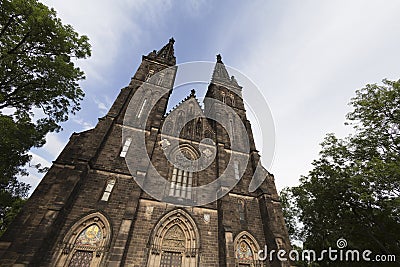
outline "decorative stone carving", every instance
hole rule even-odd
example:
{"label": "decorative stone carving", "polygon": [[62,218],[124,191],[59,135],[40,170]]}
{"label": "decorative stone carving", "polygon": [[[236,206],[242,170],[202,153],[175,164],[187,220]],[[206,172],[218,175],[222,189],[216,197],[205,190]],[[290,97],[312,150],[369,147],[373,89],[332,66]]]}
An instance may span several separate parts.
{"label": "decorative stone carving", "polygon": [[205,213],[203,217],[204,221],[204,222],[209,223],[210,221],[210,214],[206,213]]}
{"label": "decorative stone carving", "polygon": [[185,246],[185,241],[184,234],[181,228],[177,225],[171,227],[166,234],[163,240],[163,248],[170,250],[184,250]]}
{"label": "decorative stone carving", "polygon": [[212,151],[208,148],[207,148],[203,150],[204,155],[208,158],[212,156],[213,155]]}
{"label": "decorative stone carving", "polygon": [[163,140],[159,141],[159,143],[163,150],[167,149],[171,144],[170,143],[168,139],[161,139]]}

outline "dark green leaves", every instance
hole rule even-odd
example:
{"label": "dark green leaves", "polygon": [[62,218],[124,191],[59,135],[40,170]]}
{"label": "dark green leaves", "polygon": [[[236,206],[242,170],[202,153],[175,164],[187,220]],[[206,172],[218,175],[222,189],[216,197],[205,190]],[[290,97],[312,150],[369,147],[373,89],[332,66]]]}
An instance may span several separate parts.
{"label": "dark green leaves", "polygon": [[[354,110],[347,115],[348,123],[354,127],[355,133],[344,139],[339,139],[330,133],[323,141],[319,159],[313,161],[313,168],[307,176],[302,177],[300,186],[286,190],[292,194],[291,205],[297,212],[289,215],[295,216],[303,225],[303,229],[297,229],[297,236],[303,236],[305,248],[319,250],[336,247],[336,240],[341,237],[345,238],[349,244],[349,248],[362,250],[368,249],[377,254],[396,254],[400,260],[400,130],[400,81],[383,80],[383,85],[371,84],[357,91],[356,95],[351,101]],[[328,266],[346,266],[341,263],[330,262]],[[348,266],[368,266],[363,263],[353,263]],[[327,266],[329,262],[323,262],[320,266]],[[289,194],[284,191],[284,197]],[[296,219],[289,219],[290,222]]]}
{"label": "dark green leaves", "polygon": [[[0,0],[0,118],[1,122],[0,135],[0,194],[10,198],[26,196],[26,185],[17,182],[16,175],[27,175],[23,166],[31,160],[27,153],[31,147],[41,147],[45,142],[45,134],[60,130],[60,123],[67,120],[69,114],[73,114],[80,109],[79,102],[85,96],[78,83],[84,77],[84,73],[73,64],[74,60],[90,56],[90,45],[86,36],[79,36],[70,25],[63,25],[60,19],[56,17],[56,12],[35,0]],[[13,114],[5,115],[4,108],[12,109]],[[33,114],[43,114],[36,118]],[[13,190],[19,187],[24,190]],[[4,200],[2,204],[8,202]]]}

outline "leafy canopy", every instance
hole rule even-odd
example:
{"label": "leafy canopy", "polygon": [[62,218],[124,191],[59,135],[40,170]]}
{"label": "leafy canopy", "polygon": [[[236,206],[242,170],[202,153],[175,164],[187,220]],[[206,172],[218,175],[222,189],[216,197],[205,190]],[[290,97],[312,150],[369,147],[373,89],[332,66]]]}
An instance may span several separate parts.
{"label": "leafy canopy", "polygon": [[[308,175],[301,178],[299,186],[284,190],[284,208],[292,212],[285,212],[288,216],[289,228],[293,230],[292,237],[303,237],[305,248],[320,251],[329,247],[337,248],[336,242],[340,237],[347,240],[349,249],[370,250],[375,254],[395,254],[400,261],[400,103],[400,81],[383,80],[383,85],[369,84],[356,92],[356,96],[350,102],[354,110],[347,115],[348,122],[354,129],[354,133],[346,138],[340,139],[333,134],[328,134],[323,143],[319,158],[313,162],[313,168]],[[348,266],[369,266],[364,262],[357,263],[353,262]],[[346,266],[343,262],[329,263],[329,266]],[[299,230],[293,223],[296,219],[300,221],[302,226]],[[319,264],[326,267],[327,262]]]}
{"label": "leafy canopy", "polygon": [[17,181],[16,175],[26,175],[27,173],[23,166],[31,160],[28,154],[29,148],[42,146],[45,142],[45,137],[47,133],[60,130],[60,123],[67,120],[69,114],[73,114],[80,109],[79,104],[84,95],[77,81],[84,79],[84,73],[72,61],[90,56],[90,45],[86,36],[79,36],[70,25],[64,25],[56,16],[56,12],[35,0],[0,0],[0,145],[0,221],[4,218],[5,214],[12,206],[12,199],[26,196],[28,186]]}

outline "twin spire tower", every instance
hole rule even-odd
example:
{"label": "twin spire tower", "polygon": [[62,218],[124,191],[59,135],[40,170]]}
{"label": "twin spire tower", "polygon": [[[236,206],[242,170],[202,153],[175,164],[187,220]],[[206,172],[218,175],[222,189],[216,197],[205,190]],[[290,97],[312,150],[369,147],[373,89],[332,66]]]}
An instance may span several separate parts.
{"label": "twin spire tower", "polygon": [[[249,192],[248,188],[260,158],[255,147],[250,123],[247,118],[242,96],[242,88],[233,76],[229,75],[219,54],[207,92],[203,110],[198,103],[194,91],[166,116],[167,106],[175,80],[177,70],[173,38],[165,46],[142,57],[142,61],[128,86],[123,88],[107,114],[101,118],[95,128],[82,132],[72,134],[68,143],[51,167],[14,221],[0,239],[0,266],[89,266],[186,267],[204,267],[215,266],[234,267],[289,266],[288,262],[269,259],[262,261],[258,258],[258,251],[265,248],[289,250],[290,246],[279,199],[275,187],[273,175],[266,172],[263,183],[253,192]],[[234,111],[226,126],[219,118],[221,108]],[[247,140],[244,144],[239,137],[237,124],[242,124]],[[198,189],[211,183],[215,192],[214,196]],[[143,136],[143,146],[139,145],[135,132]],[[246,161],[232,159],[239,154],[246,157]],[[154,180],[155,175],[159,175],[163,180]],[[244,153],[242,148],[248,145],[248,152]],[[225,181],[218,180],[221,175],[225,175]],[[132,124],[126,123],[129,118],[133,119]],[[229,186],[230,181],[235,181],[234,186]],[[196,162],[196,169],[191,162]]]}

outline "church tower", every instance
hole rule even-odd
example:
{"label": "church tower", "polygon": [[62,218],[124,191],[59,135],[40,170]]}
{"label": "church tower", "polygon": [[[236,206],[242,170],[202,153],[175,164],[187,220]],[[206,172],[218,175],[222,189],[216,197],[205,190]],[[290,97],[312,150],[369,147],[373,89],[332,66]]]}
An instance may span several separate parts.
{"label": "church tower", "polygon": [[[235,267],[290,266],[289,261],[279,261],[275,258],[260,260],[257,252],[267,246],[268,250],[291,249],[279,199],[275,186],[274,177],[262,168],[258,169],[260,157],[255,147],[251,126],[246,116],[241,87],[234,77],[230,77],[219,54],[202,108],[198,101],[194,90],[176,107],[167,114],[167,104],[173,89],[178,69],[174,52],[174,41],[172,37],[165,46],[142,57],[142,62],[127,87],[123,88],[107,114],[101,118],[94,129],[72,134],[68,143],[42,180],[17,217],[0,239],[0,266],[124,266],[147,267],[207,267],[212,266]],[[248,191],[255,173],[262,176],[263,183],[253,192]]]}

